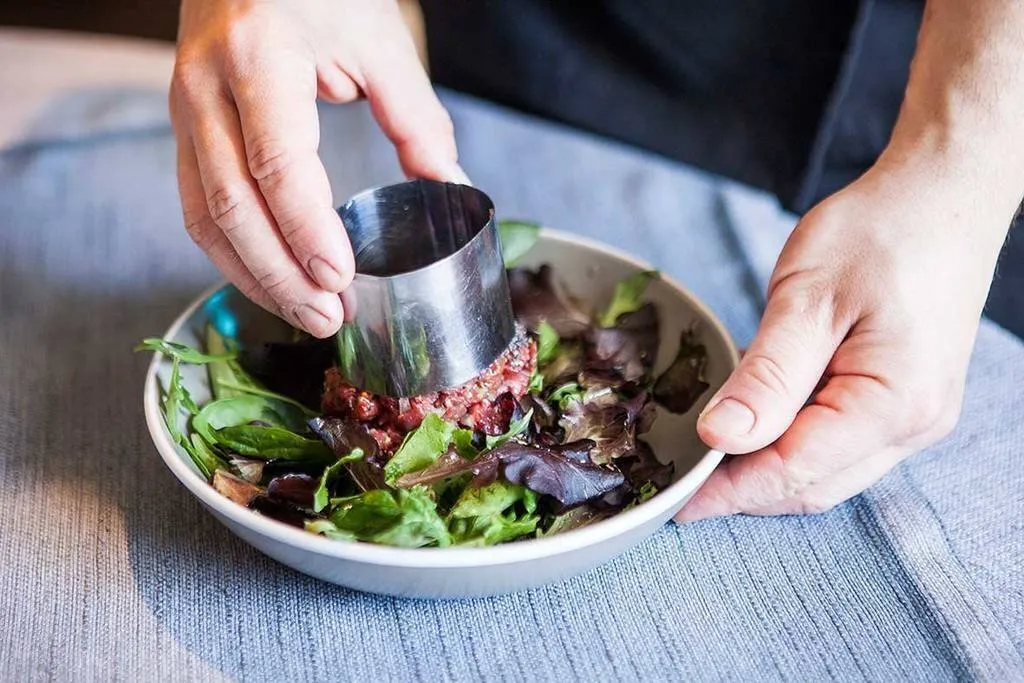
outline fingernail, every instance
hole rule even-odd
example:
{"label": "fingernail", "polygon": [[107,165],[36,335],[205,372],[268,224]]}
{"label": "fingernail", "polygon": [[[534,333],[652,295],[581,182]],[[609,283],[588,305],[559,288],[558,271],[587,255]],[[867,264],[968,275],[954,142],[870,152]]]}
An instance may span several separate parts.
{"label": "fingernail", "polygon": [[326,334],[331,325],[331,319],[316,309],[309,305],[301,305],[295,311],[295,316],[303,329],[315,336],[321,337]]}
{"label": "fingernail", "polygon": [[336,293],[341,291],[345,285],[344,280],[340,272],[323,258],[316,256],[310,259],[308,265],[308,269],[316,282],[325,290]]}
{"label": "fingernail", "polygon": [[699,422],[704,428],[720,436],[743,436],[751,432],[756,422],[756,417],[752,410],[740,401],[727,397],[718,403],[709,411],[700,417]]}
{"label": "fingernail", "polygon": [[472,183],[468,176],[462,168],[456,163],[452,163],[446,174],[451,182],[453,182],[465,185],[472,186]]}

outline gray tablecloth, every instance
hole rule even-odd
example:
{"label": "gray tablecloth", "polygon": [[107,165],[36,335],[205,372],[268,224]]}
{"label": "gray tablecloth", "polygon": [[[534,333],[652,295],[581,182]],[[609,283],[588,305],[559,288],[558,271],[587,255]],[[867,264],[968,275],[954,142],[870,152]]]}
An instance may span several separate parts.
{"label": "gray tablecloth", "polygon": [[[173,146],[160,93],[84,93],[73,96],[25,141],[0,153],[0,676],[5,680],[733,680],[1008,680],[1024,678],[1024,394],[1024,350],[1014,338],[987,323],[980,332],[961,425],[950,439],[906,463],[865,494],[823,516],[771,519],[737,517],[663,529],[648,542],[598,570],[562,585],[496,599],[447,602],[404,601],[354,593],[303,576],[257,554],[212,520],[162,466],[144,427],[140,396],[146,358],[130,351],[139,338],[160,333],[180,309],[217,276],[182,231],[173,172]],[[448,94],[467,171],[493,197],[502,216],[533,218],[629,249],[679,278],[707,300],[744,344],[755,328],[772,259],[793,222],[769,198],[649,156]],[[391,153],[362,107],[325,109],[323,149],[338,199],[365,187],[400,177]]]}

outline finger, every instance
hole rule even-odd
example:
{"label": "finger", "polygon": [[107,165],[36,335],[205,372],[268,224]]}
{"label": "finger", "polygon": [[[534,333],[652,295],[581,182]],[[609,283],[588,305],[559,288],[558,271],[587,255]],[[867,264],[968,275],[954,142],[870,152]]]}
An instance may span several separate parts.
{"label": "finger", "polygon": [[367,68],[363,88],[375,117],[383,131],[395,146],[403,169],[407,176],[466,184],[471,183],[459,164],[451,117],[439,100],[424,70],[409,36],[403,33],[397,36],[391,49],[378,51],[375,59]]}
{"label": "finger", "polygon": [[795,286],[783,284],[770,297],[759,331],[735,370],[709,403],[698,420],[698,433],[709,446],[731,454],[752,452],[774,441],[789,427],[818,384],[843,335],[834,325],[831,307],[823,297],[815,297]]}
{"label": "finger", "polygon": [[270,55],[261,50],[235,57],[229,70],[229,82],[240,120],[249,172],[256,182],[280,232],[295,258],[310,278],[326,291],[339,293],[351,282],[354,271],[353,255],[340,219],[336,211],[326,171],[318,155],[319,123],[316,106],[317,78],[315,67],[299,54],[281,50]]}
{"label": "finger", "polygon": [[266,293],[244,265],[228,239],[210,217],[206,202],[193,143],[190,137],[179,136],[177,148],[177,172],[184,222],[189,236],[206,254],[215,267],[246,297],[275,315],[280,315],[280,311],[272,298]]}
{"label": "finger", "polygon": [[340,297],[315,286],[296,261],[280,233],[254,180],[249,174],[240,127],[235,110],[225,98],[214,93],[199,108],[203,115],[193,117],[193,134],[198,165],[210,216],[226,236],[242,261],[263,290],[270,295],[283,316],[293,324],[318,337],[326,337],[338,330],[342,317]]}
{"label": "finger", "polygon": [[859,462],[889,450],[893,441],[892,427],[887,423],[884,406],[891,403],[887,388],[876,380],[865,376],[843,376],[832,378],[815,398],[815,402],[801,410],[789,430],[773,444],[754,453],[731,458],[715,471],[675,518],[679,522],[739,513],[765,514],[773,510],[792,509],[787,501],[798,501],[802,492]]}

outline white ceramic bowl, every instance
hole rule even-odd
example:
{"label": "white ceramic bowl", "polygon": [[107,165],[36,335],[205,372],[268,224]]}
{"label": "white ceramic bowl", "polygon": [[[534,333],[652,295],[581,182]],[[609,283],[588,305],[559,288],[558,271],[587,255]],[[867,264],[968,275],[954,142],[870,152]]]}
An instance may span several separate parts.
{"label": "white ceramic bowl", "polygon": [[[327,539],[264,517],[225,498],[208,485],[185,452],[173,443],[163,421],[159,385],[167,382],[171,365],[157,354],[147,372],[143,404],[150,433],[166,465],[200,502],[234,533],[265,554],[305,574],[362,591],[412,597],[470,597],[512,592],[563,580],[597,566],[642,541],[666,523],[708,477],[724,456],[705,447],[694,432],[697,413],[734,368],[738,358],[732,339],[718,319],[687,290],[667,276],[651,284],[646,297],[657,305],[663,321],[657,371],[672,361],[682,331],[695,322],[708,353],[707,379],[711,386],[689,413],[680,417],[661,410],[648,438],[659,460],[675,462],[675,482],[647,502],[601,522],[555,536],[484,548],[406,549]],[[602,244],[545,228],[537,245],[521,262],[527,267],[550,263],[570,294],[595,308],[608,300],[618,280],[650,266]],[[218,287],[199,298],[172,324],[164,337],[197,346],[200,332],[218,308],[210,304],[217,297],[231,297],[230,309],[241,313],[238,333],[243,342],[257,341],[284,332],[279,320],[244,300],[233,288]],[[182,380],[199,403],[210,397],[204,368],[185,365]]]}

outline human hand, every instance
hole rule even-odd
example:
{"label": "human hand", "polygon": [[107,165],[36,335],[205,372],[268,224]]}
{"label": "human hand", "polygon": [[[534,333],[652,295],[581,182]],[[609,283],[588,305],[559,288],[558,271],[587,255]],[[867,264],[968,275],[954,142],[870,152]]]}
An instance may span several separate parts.
{"label": "human hand", "polygon": [[434,93],[394,0],[336,0],[329,2],[230,0],[183,0],[177,54],[170,95],[171,118],[177,140],[179,187],[187,232],[225,276],[251,300],[319,338],[334,333],[344,319],[339,293],[349,285],[354,273],[353,255],[335,208],[325,170],[318,156],[319,129],[315,98],[344,103],[365,95],[381,128],[394,144],[404,171],[410,176],[468,183],[458,164],[451,120]]}
{"label": "human hand", "polygon": [[959,172],[890,156],[853,184],[816,207],[798,225],[781,254],[769,288],[768,304],[758,333],[738,366],[697,422],[700,436],[712,447],[737,456],[726,459],[677,516],[678,522],[737,513],[763,515],[815,513],[827,510],[866,489],[909,455],[936,442],[953,429],[959,414],[968,363],[1005,227],[1003,202],[990,202],[977,181],[967,182]]}

